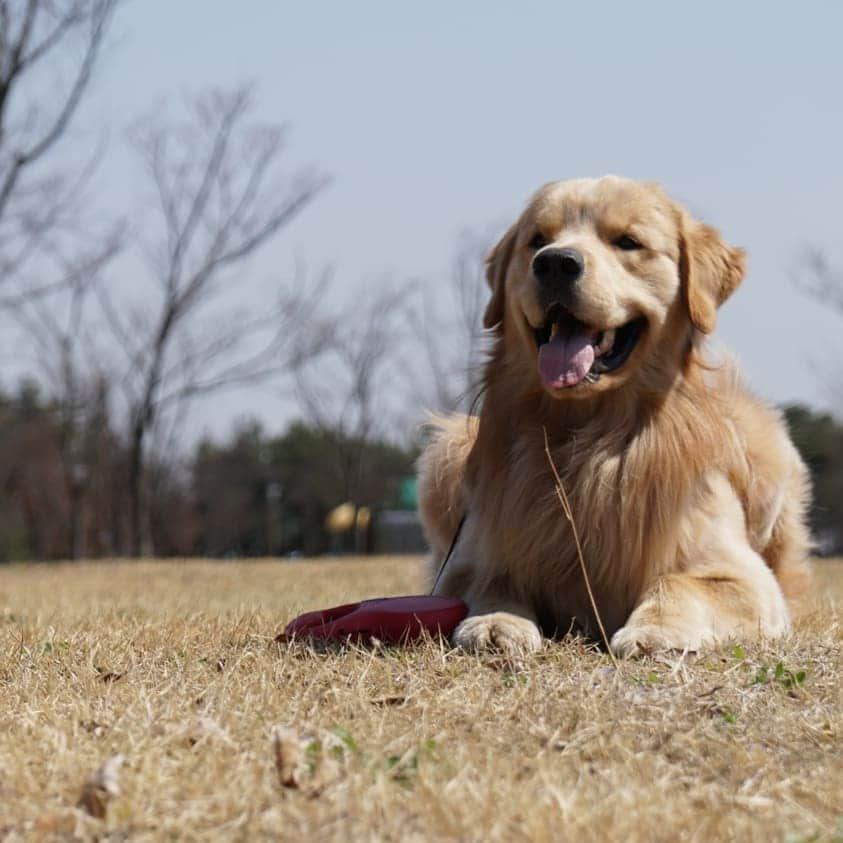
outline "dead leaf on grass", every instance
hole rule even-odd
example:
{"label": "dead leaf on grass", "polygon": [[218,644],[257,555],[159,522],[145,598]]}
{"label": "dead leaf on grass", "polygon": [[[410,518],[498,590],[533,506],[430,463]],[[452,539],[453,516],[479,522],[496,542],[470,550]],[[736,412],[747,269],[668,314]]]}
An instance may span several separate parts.
{"label": "dead leaf on grass", "polygon": [[403,705],[407,701],[408,697],[401,695],[396,695],[392,696],[385,696],[374,698],[369,701],[372,705],[382,707]]}
{"label": "dead leaf on grass", "polygon": [[84,785],[78,805],[86,811],[90,816],[100,819],[105,818],[109,801],[120,793],[119,784],[119,772],[124,760],[124,755],[117,754],[108,759],[103,765],[99,767]]}
{"label": "dead leaf on grass", "polygon": [[276,769],[282,786],[288,788],[298,788],[303,775],[302,764],[305,752],[300,739],[297,734],[287,727],[277,726],[273,729],[272,738]]}
{"label": "dead leaf on grass", "polygon": [[341,771],[339,759],[344,753],[343,743],[330,733],[324,735],[322,739],[314,735],[302,735],[285,726],[275,726],[272,731],[273,754],[280,783],[285,789],[301,790],[311,797],[317,796],[328,786],[339,778]]}
{"label": "dead leaf on grass", "polygon": [[186,730],[185,737],[189,746],[193,747],[204,741],[215,740],[230,746],[235,745],[228,732],[218,723],[210,717],[200,717],[197,722]]}
{"label": "dead leaf on grass", "polygon": [[706,697],[710,697],[718,691],[723,689],[726,686],[722,685],[715,685],[707,691],[706,691],[697,695],[697,699],[702,699]]}

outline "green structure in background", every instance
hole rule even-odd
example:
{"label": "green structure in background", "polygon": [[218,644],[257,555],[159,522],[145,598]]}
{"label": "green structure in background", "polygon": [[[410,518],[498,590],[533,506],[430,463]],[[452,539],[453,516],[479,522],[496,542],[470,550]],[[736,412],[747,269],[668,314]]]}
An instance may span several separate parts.
{"label": "green structure in background", "polygon": [[410,476],[401,481],[399,496],[400,506],[403,509],[416,509],[418,504],[416,476]]}

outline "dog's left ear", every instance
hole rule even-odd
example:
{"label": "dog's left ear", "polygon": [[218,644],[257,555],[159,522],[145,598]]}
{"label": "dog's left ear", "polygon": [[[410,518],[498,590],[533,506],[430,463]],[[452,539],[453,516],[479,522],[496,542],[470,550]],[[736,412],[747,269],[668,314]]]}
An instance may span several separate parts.
{"label": "dog's left ear", "polygon": [[693,325],[704,334],[710,334],[715,327],[717,310],[736,289],[745,275],[745,253],[743,249],[732,247],[725,243],[717,230],[708,225],[694,220],[683,212],[680,225],[680,273],[689,314]]}
{"label": "dog's left ear", "polygon": [[515,222],[506,232],[497,244],[493,247],[486,260],[486,277],[492,291],[492,297],[484,313],[483,324],[485,328],[491,329],[503,322],[505,310],[505,280],[509,264],[513,254],[519,225]]}

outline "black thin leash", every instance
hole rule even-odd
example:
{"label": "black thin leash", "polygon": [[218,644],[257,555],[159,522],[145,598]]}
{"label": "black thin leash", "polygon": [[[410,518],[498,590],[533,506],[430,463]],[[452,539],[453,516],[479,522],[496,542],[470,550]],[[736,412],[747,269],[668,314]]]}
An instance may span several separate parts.
{"label": "black thin leash", "polygon": [[430,593],[431,597],[433,595],[437,587],[442,574],[452,555],[464,525],[467,516],[467,512],[463,514],[463,515],[459,523],[449,549],[438,571]]}

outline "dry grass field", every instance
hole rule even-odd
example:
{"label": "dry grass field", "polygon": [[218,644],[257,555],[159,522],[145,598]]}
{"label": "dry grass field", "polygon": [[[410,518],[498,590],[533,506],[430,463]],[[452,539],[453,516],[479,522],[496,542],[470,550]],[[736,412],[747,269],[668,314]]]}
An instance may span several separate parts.
{"label": "dry grass field", "polygon": [[523,662],[461,654],[433,642],[404,650],[315,652],[273,639],[296,612],[366,596],[418,592],[424,585],[420,559],[359,560],[16,565],[0,567],[0,840],[302,840],[803,841],[843,839],[843,716],[840,614],[843,603],[843,562],[818,564],[818,591],[786,641],[733,643],[695,659],[661,658],[623,663],[616,672],[608,656],[575,639],[551,645]]}

